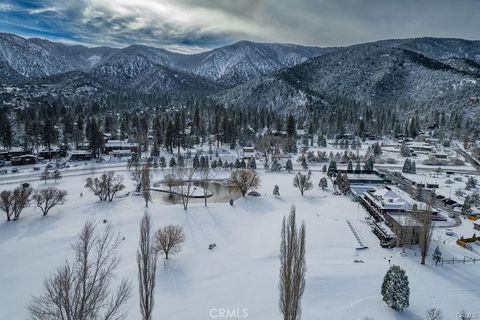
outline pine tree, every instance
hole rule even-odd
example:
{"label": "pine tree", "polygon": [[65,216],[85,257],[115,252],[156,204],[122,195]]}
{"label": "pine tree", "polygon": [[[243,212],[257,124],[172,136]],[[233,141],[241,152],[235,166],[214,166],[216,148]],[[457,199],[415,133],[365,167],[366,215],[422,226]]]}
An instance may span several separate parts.
{"label": "pine tree", "polygon": [[322,170],[323,173],[326,173],[327,171],[327,166],[325,165],[323,165]]}
{"label": "pine tree", "polygon": [[180,155],[179,153],[177,161],[177,165],[180,167],[184,167],[185,164],[184,157],[181,153]]}
{"label": "pine tree", "polygon": [[163,170],[167,165],[165,157],[161,156],[163,157],[160,157],[159,162],[159,164],[162,169]]}
{"label": "pine tree", "polygon": [[301,164],[303,169],[306,170],[308,169],[308,166],[305,155],[303,158],[302,156],[302,160]]}
{"label": "pine tree", "polygon": [[175,168],[177,165],[175,157],[173,157],[170,159],[169,166],[171,168]]}
{"label": "pine tree", "polygon": [[432,258],[435,263],[435,265],[439,265],[437,264],[440,263],[442,258],[442,254],[438,246],[437,246],[434,251],[432,255]]}
{"label": "pine tree", "polygon": [[397,265],[393,265],[387,272],[382,283],[381,292],[383,299],[389,307],[397,311],[402,311],[409,306],[409,296],[410,294],[408,277],[403,269]]}
{"label": "pine tree", "polygon": [[353,164],[352,160],[350,160],[348,161],[347,170],[349,172],[353,172]]}
{"label": "pine tree", "polygon": [[277,159],[274,159],[271,166],[271,171],[277,172],[281,170],[282,166],[281,165]]}
{"label": "pine tree", "polygon": [[330,177],[334,175],[337,171],[337,164],[335,160],[331,160],[331,161],[328,167],[327,174]]}
{"label": "pine tree", "polygon": [[275,185],[273,189],[273,195],[276,197],[280,196],[279,187],[278,185]]}
{"label": "pine tree", "polygon": [[321,186],[322,190],[326,190],[328,187],[328,182],[326,178],[324,177],[323,176],[320,180],[319,185],[320,188]]}
{"label": "pine tree", "polygon": [[410,158],[407,158],[404,163],[402,170],[403,173],[410,173],[412,168],[412,166]]}
{"label": "pine tree", "polygon": [[252,170],[256,170],[257,168],[256,161],[254,157],[252,157],[249,162],[249,168]]}
{"label": "pine tree", "polygon": [[55,183],[62,178],[62,173],[58,170],[60,169],[55,169],[52,175],[53,180],[54,178]]}
{"label": "pine tree", "polygon": [[288,159],[286,163],[286,165],[285,169],[290,173],[293,169],[293,167],[291,159]]}
{"label": "pine tree", "polygon": [[355,173],[359,174],[361,171],[361,165],[359,160],[357,160],[355,171]]}
{"label": "pine tree", "polygon": [[373,171],[374,167],[374,164],[373,157],[369,157],[366,162],[364,166],[364,170],[368,172],[369,172]]}
{"label": "pine tree", "polygon": [[410,173],[412,174],[416,174],[416,164],[414,160],[412,160]]}

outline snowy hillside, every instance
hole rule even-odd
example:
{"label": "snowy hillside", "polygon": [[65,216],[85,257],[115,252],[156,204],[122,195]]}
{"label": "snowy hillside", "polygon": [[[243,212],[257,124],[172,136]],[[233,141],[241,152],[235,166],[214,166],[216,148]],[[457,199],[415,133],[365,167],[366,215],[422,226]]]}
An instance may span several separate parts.
{"label": "snowy hillside", "polygon": [[[470,105],[471,98],[480,96],[480,85],[478,77],[471,72],[464,71],[414,52],[396,48],[388,48],[372,44],[349,47],[314,58],[304,63],[278,73],[272,77],[264,77],[218,94],[217,99],[222,102],[234,105],[263,105],[270,100],[269,105],[288,110],[309,103],[315,105],[319,99],[332,99],[340,97],[366,104],[382,104],[386,106],[404,106],[408,108],[434,107],[440,109],[461,106],[476,112],[478,106]],[[276,99],[279,95],[289,97],[282,99]]]}

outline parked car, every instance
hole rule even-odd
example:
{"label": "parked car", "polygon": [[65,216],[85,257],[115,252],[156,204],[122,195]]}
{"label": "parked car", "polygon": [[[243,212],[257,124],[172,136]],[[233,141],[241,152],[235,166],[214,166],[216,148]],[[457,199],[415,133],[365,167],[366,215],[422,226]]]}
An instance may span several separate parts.
{"label": "parked car", "polygon": [[8,173],[7,169],[1,169],[0,171],[0,175],[1,173],[3,175]]}
{"label": "parked car", "polygon": [[33,169],[35,171],[39,171],[40,169],[40,167],[36,166],[34,166]]}
{"label": "parked car", "polygon": [[18,168],[12,168],[11,171],[11,173],[18,173],[19,172]]}
{"label": "parked car", "polygon": [[446,228],[445,234],[448,236],[453,236],[454,234],[453,230],[448,228],[447,230]]}

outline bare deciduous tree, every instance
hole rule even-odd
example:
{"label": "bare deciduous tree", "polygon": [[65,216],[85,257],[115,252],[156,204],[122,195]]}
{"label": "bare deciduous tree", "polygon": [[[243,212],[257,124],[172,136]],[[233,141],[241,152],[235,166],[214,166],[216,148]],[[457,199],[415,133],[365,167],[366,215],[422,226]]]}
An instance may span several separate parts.
{"label": "bare deciduous tree", "polygon": [[67,195],[67,191],[58,189],[54,187],[48,187],[50,188],[43,189],[35,192],[33,196],[34,201],[36,202],[36,206],[41,210],[44,216],[46,216],[50,210],[54,207],[58,205],[64,204]]}
{"label": "bare deciduous tree", "polygon": [[440,309],[434,307],[427,310],[426,315],[426,319],[429,320],[441,320],[443,319],[443,315]]}
{"label": "bare deciduous tree", "polygon": [[199,170],[199,176],[201,183],[202,189],[203,187],[204,203],[206,207],[207,205],[208,187],[211,179],[212,179],[211,175],[211,171],[209,167],[207,166],[208,167],[204,167]]}
{"label": "bare deciduous tree", "polygon": [[137,250],[137,258],[138,274],[139,288],[140,308],[143,320],[152,320],[152,313],[154,305],[154,295],[156,279],[157,252],[153,247],[150,234],[151,230],[150,216],[146,213],[141,221],[139,247]]}
{"label": "bare deciduous tree", "polygon": [[13,214],[13,192],[9,190],[5,190],[1,192],[0,193],[0,209],[6,213],[7,217],[7,221],[10,221]]}
{"label": "bare deciduous tree", "polygon": [[425,260],[430,246],[433,229],[432,217],[431,206],[429,202],[427,209],[423,212],[417,211],[416,215],[419,222],[420,220],[421,225],[419,229],[419,244],[421,256],[421,265],[425,264]]}
{"label": "bare deciduous tree", "polygon": [[30,196],[33,190],[31,187],[25,187],[21,186],[16,188],[12,191],[9,190],[5,190],[0,193],[0,209],[6,213],[7,217],[7,221],[11,221],[12,215],[14,220],[18,220],[24,208],[28,206],[30,201]]}
{"label": "bare deciduous tree", "polygon": [[112,289],[115,273],[120,261],[118,254],[119,240],[110,227],[106,228],[102,234],[97,234],[93,222],[87,222],[82,229],[78,239],[72,246],[74,253],[74,258],[58,268],[55,273],[44,281],[44,292],[39,297],[34,297],[27,307],[31,318],[35,320],[62,320],[66,319],[85,320],[120,320],[126,317],[126,304],[131,295],[131,285],[126,279],[122,280],[116,289]]}
{"label": "bare deciduous tree", "polygon": [[143,176],[142,178],[143,173],[143,169],[140,165],[140,163],[139,161],[135,161],[132,163],[133,171],[129,172],[131,173],[131,177],[135,185],[135,192],[139,192],[142,191],[142,182]]}
{"label": "bare deciduous tree", "polygon": [[257,174],[253,171],[249,170],[236,170],[231,173],[230,182],[234,185],[238,187],[241,192],[243,197],[250,190],[259,186],[260,184],[260,179]]}
{"label": "bare deciduous tree", "polygon": [[115,175],[114,171],[110,171],[105,173],[104,173],[98,178],[94,178],[94,179],[90,177],[86,179],[85,187],[91,190],[95,195],[99,197],[100,201],[107,201],[111,202],[117,193],[125,188],[123,184],[123,176],[119,175]]}
{"label": "bare deciduous tree", "polygon": [[189,201],[193,194],[193,177],[195,173],[196,168],[187,168],[183,166],[180,166],[174,169],[174,178],[175,182],[173,186],[173,191],[181,197],[184,209],[187,210]]}
{"label": "bare deciduous tree", "polygon": [[142,195],[145,201],[145,206],[148,207],[148,203],[151,199],[150,188],[150,167],[151,163],[150,159],[147,159],[144,164],[141,171],[141,181]]}
{"label": "bare deciduous tree", "polygon": [[302,196],[303,196],[305,191],[311,190],[313,187],[313,185],[311,181],[311,177],[310,173],[306,174],[302,174],[301,172],[298,172],[294,178],[293,183],[294,187],[298,188]]}
{"label": "bare deciduous tree", "polygon": [[305,287],[305,275],[306,271],[305,250],[305,227],[304,223],[297,229],[295,210],[293,205],[288,220],[284,216],[282,224],[280,254],[280,260],[281,264],[279,285],[280,295],[279,303],[281,312],[284,320],[299,320],[301,317],[301,300]]}
{"label": "bare deciduous tree", "polygon": [[162,252],[165,254],[165,258],[168,260],[169,254],[173,254],[178,253],[181,249],[181,244],[184,242],[185,238],[182,227],[177,225],[169,225],[165,227],[158,230],[155,234],[155,250],[158,252]]}

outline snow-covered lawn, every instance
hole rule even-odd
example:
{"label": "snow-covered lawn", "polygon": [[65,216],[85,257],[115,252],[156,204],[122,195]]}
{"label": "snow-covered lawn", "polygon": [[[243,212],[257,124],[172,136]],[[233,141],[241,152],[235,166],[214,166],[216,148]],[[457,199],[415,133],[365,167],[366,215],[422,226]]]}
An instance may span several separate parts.
{"label": "snow-covered lawn", "polygon": [[[292,185],[293,174],[283,173],[261,173],[262,184],[259,190],[263,197],[249,197],[238,199],[232,207],[227,203],[215,203],[206,207],[201,203],[191,203],[186,212],[181,205],[150,204],[149,211],[155,228],[173,223],[182,225],[186,234],[183,250],[166,264],[160,257],[157,279],[154,319],[174,319],[178,320],[211,319],[210,312],[211,308],[247,309],[248,319],[281,319],[278,307],[278,284],[280,231],[282,217],[288,213],[292,204],[296,205],[297,217],[305,221],[307,230],[307,274],[302,319],[363,319],[368,316],[378,320],[391,319],[424,319],[426,308],[441,307],[445,319],[455,319],[455,313],[463,309],[480,314],[480,264],[451,265],[435,267],[429,257],[427,266],[420,265],[420,257],[410,250],[403,256],[400,249],[383,249],[364,220],[365,212],[358,204],[343,196],[333,196],[330,189],[323,193],[317,185],[322,173],[313,172],[314,189],[306,192],[303,198]],[[106,219],[124,239],[121,244],[122,262],[118,271],[119,275],[131,279],[135,287],[135,294],[131,300],[128,319],[140,319],[136,287],[137,277],[135,257],[140,219],[145,210],[142,197],[136,196],[121,197],[110,203],[101,203],[83,187],[85,176],[65,177],[57,186],[69,190],[68,201],[64,206],[53,209],[48,217],[42,217],[40,211],[30,207],[25,210],[19,222],[0,222],[0,319],[25,319],[27,315],[25,307],[31,296],[41,293],[43,279],[72,254],[69,247],[76,237],[83,223],[90,218],[97,221],[99,230],[106,228],[102,221]],[[388,260],[405,268],[409,278],[411,291],[410,306],[404,313],[394,312],[381,301],[380,288],[383,277],[389,266]],[[447,241],[444,230],[439,230],[434,236],[433,250],[438,242],[445,258],[474,254],[455,246],[453,239]],[[355,251],[356,241],[346,221],[350,219],[369,248],[359,251]],[[276,198],[271,194],[274,184],[279,184],[281,197]],[[134,188],[125,174],[126,192]],[[209,243],[217,243],[215,250],[208,249]],[[34,187],[45,186],[42,182],[36,182]],[[353,263],[357,258],[365,263]]]}

